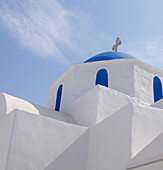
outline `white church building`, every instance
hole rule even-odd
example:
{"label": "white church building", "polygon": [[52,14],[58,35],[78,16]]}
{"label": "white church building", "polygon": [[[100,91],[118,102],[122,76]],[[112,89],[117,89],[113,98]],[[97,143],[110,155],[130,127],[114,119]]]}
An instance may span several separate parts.
{"label": "white church building", "polygon": [[73,65],[50,86],[47,108],[43,107],[9,95],[4,93],[0,93],[0,170],[163,170],[163,96],[162,91],[163,71],[144,63],[125,53],[114,51],[99,54],[89,59],[83,63]]}

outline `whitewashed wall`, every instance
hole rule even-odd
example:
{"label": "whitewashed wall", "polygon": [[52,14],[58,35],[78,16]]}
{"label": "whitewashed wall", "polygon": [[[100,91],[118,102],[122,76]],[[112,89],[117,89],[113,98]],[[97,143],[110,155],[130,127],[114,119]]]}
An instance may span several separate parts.
{"label": "whitewashed wall", "polygon": [[161,109],[163,109],[163,99],[161,99],[156,102],[152,104],[151,103],[151,107],[155,107]]}
{"label": "whitewashed wall", "polygon": [[134,59],[126,59],[120,60],[116,59],[116,60],[103,61],[86,63],[79,64],[75,64],[67,71],[55,82],[54,82],[50,88],[49,93],[48,103],[47,104],[48,108],[55,108],[56,96],[57,91],[60,84],[63,84],[63,88],[61,104],[61,110],[66,107],[70,105],[72,102],[95,86],[96,77],[97,73],[100,69],[106,69],[108,72],[108,83],[109,87],[118,91],[126,94],[132,97],[134,97],[141,101],[145,103],[151,104],[154,102],[153,95],[153,77],[158,76],[163,82],[163,75],[162,71],[151,66]]}
{"label": "whitewashed wall", "polygon": [[163,151],[162,147],[163,141],[163,133],[161,133],[148,145],[142,150],[132,159],[129,162],[126,169],[129,170],[162,170],[163,168]]}
{"label": "whitewashed wall", "polygon": [[71,103],[73,98],[72,93],[73,88],[74,74],[74,65],[72,65],[65,73],[58,78],[58,80],[57,80],[50,86],[49,91],[49,95],[48,100],[47,107],[51,109],[55,109],[56,98],[57,94],[58,88],[62,83],[63,85],[62,95],[61,104],[61,108],[66,105],[68,105],[68,103]]}
{"label": "whitewashed wall", "polygon": [[159,161],[157,162],[151,162],[150,164],[144,165],[134,168],[128,169],[129,170],[163,170],[163,161]]}
{"label": "whitewashed wall", "polygon": [[132,59],[124,59],[122,60],[116,60],[104,61],[88,63],[76,64],[74,65],[66,72],[55,82],[52,84],[49,90],[49,95],[48,102],[47,104],[48,108],[55,108],[56,96],[58,88],[60,84],[63,84],[62,98],[61,101],[61,109],[69,105],[76,99],[88,91],[95,86],[96,77],[97,73],[100,69],[106,69],[108,72],[108,84],[110,88],[117,90],[128,95],[133,96],[134,94],[133,68]]}
{"label": "whitewashed wall", "polygon": [[15,115],[13,114],[9,114],[11,115],[6,116],[1,119],[0,120],[0,169],[2,170],[6,170],[7,161],[9,150],[11,138],[12,133],[13,123]]}
{"label": "whitewashed wall", "polygon": [[63,108],[63,112],[67,113],[72,116],[73,119],[79,124],[83,126],[92,126],[102,121],[106,118],[108,117],[118,110],[126,105],[130,102],[131,102],[131,98],[125,94],[117,91],[110,88],[105,87],[100,85],[96,85],[98,86],[95,86],[90,90],[88,92],[81,96],[73,102],[67,107]]}
{"label": "whitewashed wall", "polygon": [[156,76],[158,76],[162,82],[163,84],[163,77],[162,72],[157,70],[152,67],[151,68],[150,70],[145,67],[139,66],[140,65],[135,65],[134,68],[134,84],[135,94],[134,96],[139,100],[150,104],[154,103],[153,86],[153,78]]}
{"label": "whitewashed wall", "polygon": [[8,114],[15,109],[17,109],[28,112],[34,114],[38,115],[42,115],[48,117],[58,120],[59,120],[70,123],[76,124],[76,123],[72,118],[70,115],[60,112],[60,114],[58,114],[58,112],[51,109],[46,108],[42,106],[37,105],[21,99],[4,93],[0,93],[0,119],[4,117]]}
{"label": "whitewashed wall", "polygon": [[156,138],[160,135],[161,132],[163,132],[163,110],[152,107],[151,107],[140,105],[133,104],[132,123],[132,158],[137,154],[149,144]]}
{"label": "whitewashed wall", "polygon": [[[0,135],[2,137],[5,139],[0,141],[0,151],[7,151],[7,156],[5,152],[0,154],[0,158],[7,163],[0,164],[0,169],[3,170],[42,170],[45,168],[55,159],[62,153],[74,142],[83,134],[87,131],[87,128],[60,121],[53,119],[48,118],[44,116],[31,114],[20,110],[15,110],[9,113],[5,118],[11,115],[15,117],[4,123],[5,119],[1,119],[0,128],[1,126]],[[4,129],[6,133],[3,132]],[[4,164],[6,166],[4,169]],[[9,125],[9,127],[6,126]]]}

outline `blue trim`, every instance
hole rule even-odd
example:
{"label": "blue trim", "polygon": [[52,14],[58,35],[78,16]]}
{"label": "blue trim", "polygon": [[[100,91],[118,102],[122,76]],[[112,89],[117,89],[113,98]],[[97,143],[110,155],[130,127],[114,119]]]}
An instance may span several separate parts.
{"label": "blue trim", "polygon": [[96,81],[95,85],[100,84],[100,85],[108,87],[108,74],[106,69],[100,69],[97,73],[96,77]]}
{"label": "blue trim", "polygon": [[63,85],[61,84],[58,88],[56,100],[55,110],[58,111],[60,111],[60,106],[61,102],[62,92]]}
{"label": "blue trim", "polygon": [[154,98],[154,102],[156,102],[162,98],[163,98],[162,93],[162,84],[160,79],[158,78],[160,77],[155,76],[153,80],[153,86]]}
{"label": "blue trim", "polygon": [[101,61],[106,60],[121,59],[134,58],[134,57],[128,54],[120,52],[116,52],[110,51],[112,52],[107,52],[101,53],[93,57],[92,57],[84,62],[85,63],[90,62]]}

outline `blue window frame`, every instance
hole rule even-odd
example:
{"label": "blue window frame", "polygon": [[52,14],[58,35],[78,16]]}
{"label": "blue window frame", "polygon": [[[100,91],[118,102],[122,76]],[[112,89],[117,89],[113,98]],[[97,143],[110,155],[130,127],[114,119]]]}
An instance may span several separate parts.
{"label": "blue window frame", "polygon": [[101,84],[100,85],[108,87],[108,74],[106,69],[101,69],[97,72],[95,85]]}
{"label": "blue window frame", "polygon": [[60,111],[60,107],[62,94],[63,85],[61,84],[58,88],[56,99],[56,103],[55,108],[56,111]]}
{"label": "blue window frame", "polygon": [[155,76],[153,80],[153,88],[154,98],[154,102],[156,102],[162,98],[162,84],[160,79],[158,78],[160,77]]}

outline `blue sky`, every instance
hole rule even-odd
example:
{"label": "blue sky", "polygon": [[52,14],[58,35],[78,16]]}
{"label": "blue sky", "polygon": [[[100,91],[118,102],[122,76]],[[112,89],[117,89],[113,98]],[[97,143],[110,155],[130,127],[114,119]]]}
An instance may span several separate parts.
{"label": "blue sky", "polygon": [[163,4],[163,0],[99,0],[13,0],[0,0],[0,74],[1,80],[0,87],[0,91],[16,96],[34,103],[46,106],[48,95],[48,89],[51,84],[74,63],[81,63],[86,59],[98,53],[111,50],[117,36],[121,37],[122,44],[119,48],[120,51],[128,53],[140,60],[150,64],[163,70],[163,13],[162,8]]}

